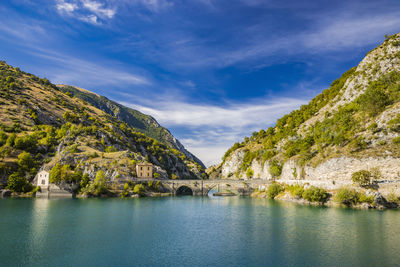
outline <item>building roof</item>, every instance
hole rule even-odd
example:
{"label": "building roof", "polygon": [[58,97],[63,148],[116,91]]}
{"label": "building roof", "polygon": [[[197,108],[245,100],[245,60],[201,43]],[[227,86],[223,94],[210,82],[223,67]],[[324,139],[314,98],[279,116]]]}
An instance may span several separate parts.
{"label": "building roof", "polygon": [[137,166],[151,166],[154,164],[150,163],[137,163]]}

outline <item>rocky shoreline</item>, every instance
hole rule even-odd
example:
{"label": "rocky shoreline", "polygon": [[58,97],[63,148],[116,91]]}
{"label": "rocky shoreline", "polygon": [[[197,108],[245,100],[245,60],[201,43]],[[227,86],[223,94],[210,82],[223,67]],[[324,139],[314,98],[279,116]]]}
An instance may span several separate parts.
{"label": "rocky shoreline", "polygon": [[257,190],[250,195],[250,197],[255,198],[266,198],[273,199],[279,201],[286,202],[290,202],[302,205],[331,207],[361,209],[365,210],[372,209],[382,210],[387,209],[400,209],[400,199],[390,199],[390,197],[385,197],[378,191],[369,189],[362,191],[361,190],[357,191],[354,187],[346,187],[347,190],[352,191],[357,193],[366,199],[365,201],[357,201],[344,203],[339,201],[336,198],[339,190],[330,190],[326,191],[328,195],[326,200],[320,202],[318,201],[310,201],[298,196],[293,195],[292,192],[286,190],[271,198],[266,191],[261,191]]}

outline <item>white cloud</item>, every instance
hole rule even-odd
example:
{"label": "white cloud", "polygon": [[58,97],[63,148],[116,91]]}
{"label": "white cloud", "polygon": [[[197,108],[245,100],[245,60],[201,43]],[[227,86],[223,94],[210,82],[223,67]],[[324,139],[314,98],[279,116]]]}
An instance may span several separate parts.
{"label": "white cloud", "polygon": [[151,115],[157,119],[159,123],[168,128],[179,127],[185,129],[185,133],[179,139],[186,148],[197,156],[207,165],[215,164],[219,162],[223,154],[234,142],[243,140],[244,136],[248,136],[254,131],[258,131],[274,124],[278,118],[305,103],[307,101],[296,98],[275,98],[267,100],[255,100],[242,103],[231,103],[226,105],[196,104],[188,103],[183,100],[177,99],[173,96],[168,97],[162,96],[151,98],[153,102],[147,102],[144,98],[139,105],[129,102],[129,95],[125,95],[128,101],[120,101],[121,104],[138,110],[144,113]]}
{"label": "white cloud", "polygon": [[105,4],[90,0],[83,0],[82,3],[83,3],[83,7],[96,14],[96,15],[112,19],[116,13],[117,12],[113,9],[108,8],[104,8],[104,5]]}
{"label": "white cloud", "polygon": [[78,9],[78,6],[74,3],[69,3],[62,0],[60,0],[56,5],[57,10],[61,12],[71,13],[77,9]]}
{"label": "white cloud", "polygon": [[98,17],[95,15],[89,15],[87,16],[78,16],[78,19],[83,21],[86,22],[96,25],[97,24],[102,24],[98,21]]}
{"label": "white cloud", "polygon": [[92,0],[82,0],[71,2],[67,2],[64,0],[57,0],[56,7],[59,13],[94,25],[101,25],[102,23],[100,19],[111,19],[115,16],[116,12],[116,8],[107,8],[104,3],[99,2]]}
{"label": "white cloud", "polygon": [[[282,114],[282,112],[305,102],[299,99],[281,98],[268,101],[256,103],[232,104],[228,107],[224,107],[209,105],[203,105],[169,101],[161,101],[157,103],[157,107],[148,107],[132,104],[128,104],[132,107],[142,110],[146,113],[153,115],[164,124],[172,126],[193,126],[244,127],[252,124],[261,122],[265,125],[272,123],[276,114]],[[265,117],[266,113],[270,117]]]}

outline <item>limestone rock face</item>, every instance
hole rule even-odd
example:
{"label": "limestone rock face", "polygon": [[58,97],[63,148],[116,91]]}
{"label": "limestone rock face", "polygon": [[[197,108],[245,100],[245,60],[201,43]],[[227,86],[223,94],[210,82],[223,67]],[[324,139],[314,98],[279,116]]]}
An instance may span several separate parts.
{"label": "limestone rock face", "polygon": [[242,150],[241,150],[233,152],[230,157],[224,162],[221,168],[222,168],[221,176],[224,178],[233,178],[234,174],[240,172],[241,163],[242,163],[245,152]]}
{"label": "limestone rock face", "polygon": [[253,178],[257,178],[265,180],[272,180],[272,177],[269,171],[269,164],[267,161],[263,164],[261,161],[257,160],[253,160],[251,166],[249,167],[253,170],[254,174]]}
{"label": "limestone rock face", "polygon": [[[357,67],[353,68],[347,72],[326,91],[312,100],[309,105],[278,120],[276,126],[266,130],[262,130],[232,147],[232,151],[218,167],[215,173],[220,173],[220,178],[245,179],[248,167],[255,173],[251,179],[260,179],[271,180],[270,165],[272,159],[282,165],[282,170],[278,179],[286,183],[308,183],[332,189],[353,183],[351,178],[353,173],[361,170],[376,171],[380,173],[380,185],[395,188],[392,184],[400,182],[400,102],[396,93],[400,85],[399,77],[400,73],[400,33],[388,38],[379,46],[367,54]],[[376,103],[377,96],[372,94],[383,94],[389,99],[375,114],[369,113],[362,105]],[[339,122],[352,122],[353,127],[345,134],[340,130],[345,127]],[[249,165],[248,158],[253,158]]]}
{"label": "limestone rock face", "polygon": [[284,179],[293,179],[295,180],[304,178],[305,177],[301,177],[302,173],[302,168],[293,160],[289,160],[283,165],[281,177]]}

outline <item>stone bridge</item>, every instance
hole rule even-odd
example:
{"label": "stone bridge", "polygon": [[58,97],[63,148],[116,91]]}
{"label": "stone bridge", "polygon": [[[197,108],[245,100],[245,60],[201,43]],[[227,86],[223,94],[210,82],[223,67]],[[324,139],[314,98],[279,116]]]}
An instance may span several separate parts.
{"label": "stone bridge", "polygon": [[[158,181],[163,185],[163,187],[174,195],[183,195],[206,196],[212,190],[219,192],[231,192],[240,195],[249,195],[257,188],[261,185],[265,185],[270,183],[270,181],[264,180],[238,180],[223,179],[219,180],[153,180]],[[150,180],[146,179],[145,182]]]}

